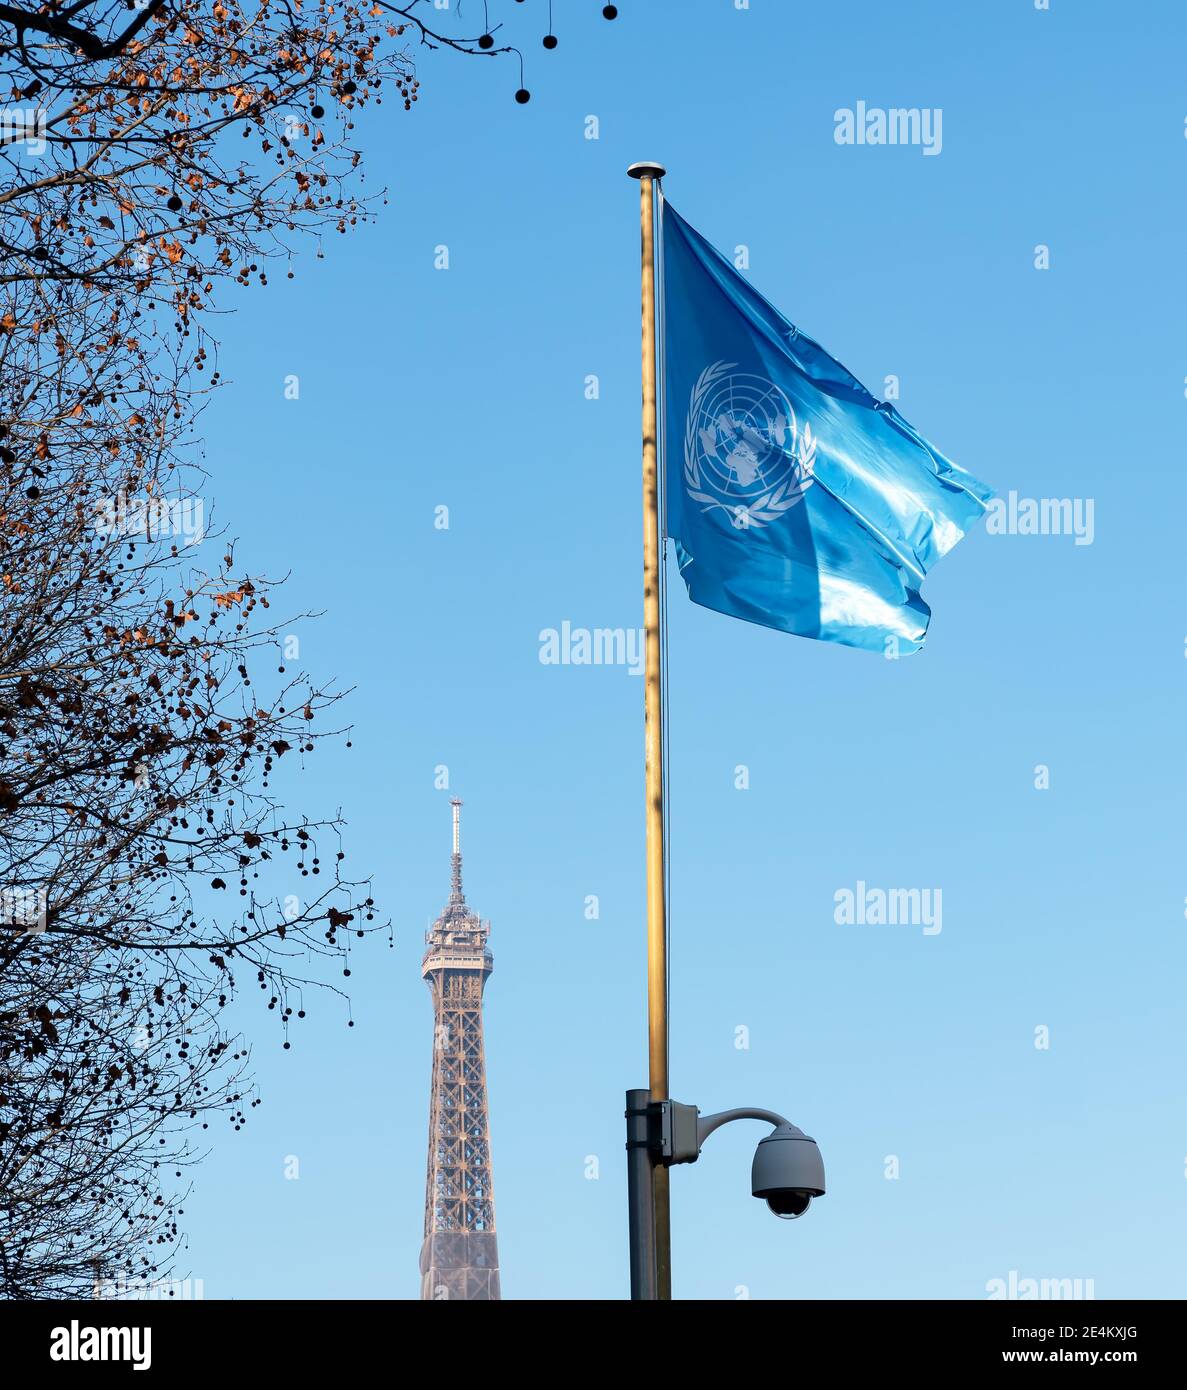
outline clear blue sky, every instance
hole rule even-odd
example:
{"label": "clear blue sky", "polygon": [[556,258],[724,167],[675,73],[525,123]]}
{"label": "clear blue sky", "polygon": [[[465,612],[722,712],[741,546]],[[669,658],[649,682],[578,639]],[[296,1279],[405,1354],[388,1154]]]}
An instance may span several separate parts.
{"label": "clear blue sky", "polygon": [[[950,456],[1005,494],[1095,500],[1095,538],[972,534],[925,581],[935,615],[925,652],[899,663],[750,626],[691,606],[672,585],[673,1094],[706,1110],[747,1103],[781,1109],[821,1142],[830,1191],[800,1223],[778,1223],[748,1193],[755,1126],[730,1126],[673,1179],[676,1294],[700,1298],[983,1297],[992,1278],[1092,1278],[1097,1296],[1187,1296],[1187,1111],[1184,1106],[1183,486],[1187,13],[1177,1],[950,4],[631,3],[608,25],[596,3],[558,5],[559,49],[542,51],[544,3],[491,3],[528,54],[529,107],[514,104],[515,64],[424,54],[414,113],[386,105],[361,123],[371,187],[391,190],[379,222],[306,257],[226,322],[221,367],[232,382],[205,416],[215,513],[253,568],[291,573],[289,606],[327,610],[303,635],[301,666],[353,686],[354,749],[320,752],[294,787],[294,805],[348,817],[348,866],[375,873],[375,895],[397,932],[355,954],[353,1030],[337,1001],[316,998],[290,1052],[250,988],[242,1006],[265,1099],[242,1134],[219,1133],[188,1208],[189,1266],[210,1297],[416,1297],[423,1204],[432,1013],[419,972],[423,930],[448,896],[449,795],[463,796],[467,895],[494,924],[487,1019],[498,1228],[505,1297],[619,1298],[626,1292],[622,1091],[645,1082],[641,681],[623,669],[540,665],[540,629],[641,622],[637,187],[623,176],[632,159],[662,159],[669,198],[718,246],[748,245],[753,283],[876,391],[897,375],[902,413]],[[943,152],[836,145],[833,112],[856,104],[942,108]],[[835,924],[834,892],[857,885],[942,888],[944,930]]]}

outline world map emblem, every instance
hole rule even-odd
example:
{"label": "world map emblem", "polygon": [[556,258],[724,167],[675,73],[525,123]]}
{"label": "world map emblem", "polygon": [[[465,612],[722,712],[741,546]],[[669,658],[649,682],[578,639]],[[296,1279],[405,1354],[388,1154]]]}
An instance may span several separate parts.
{"label": "world map emblem", "polygon": [[817,439],[806,421],[801,429],[786,393],[766,377],[733,370],[738,364],[718,361],[703,369],[691,392],[684,444],[684,478],[688,495],[706,511],[721,507],[738,528],[763,527],[777,520],[800,501],[814,480]]}

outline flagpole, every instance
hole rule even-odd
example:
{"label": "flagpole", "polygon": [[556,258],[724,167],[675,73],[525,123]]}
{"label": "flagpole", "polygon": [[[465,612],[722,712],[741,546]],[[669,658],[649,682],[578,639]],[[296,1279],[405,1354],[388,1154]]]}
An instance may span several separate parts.
{"label": "flagpole", "polygon": [[[657,449],[655,269],[654,244],[654,183],[667,171],[654,162],[633,163],[626,172],[640,183],[642,352],[642,434],[645,670],[645,777],[649,1057],[649,1097],[652,1104],[669,1099],[666,907],[665,903],[660,614],[660,548]],[[671,1299],[671,1266],[669,1169],[662,1164],[651,1164],[654,1241],[654,1299]]]}

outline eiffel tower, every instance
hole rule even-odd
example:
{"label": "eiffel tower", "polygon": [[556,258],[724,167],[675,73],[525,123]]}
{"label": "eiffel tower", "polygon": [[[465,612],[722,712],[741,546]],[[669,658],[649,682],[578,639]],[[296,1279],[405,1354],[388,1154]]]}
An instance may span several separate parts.
{"label": "eiffel tower", "polygon": [[492,1176],[482,1008],[483,991],[494,962],[487,945],[490,926],[467,906],[463,893],[460,842],[460,799],[451,800],[453,823],[452,881],[449,902],[427,934],[421,973],[431,988],[434,1008],[434,1036],[424,1234],[420,1263],[422,1300],[499,1300],[500,1292]]}

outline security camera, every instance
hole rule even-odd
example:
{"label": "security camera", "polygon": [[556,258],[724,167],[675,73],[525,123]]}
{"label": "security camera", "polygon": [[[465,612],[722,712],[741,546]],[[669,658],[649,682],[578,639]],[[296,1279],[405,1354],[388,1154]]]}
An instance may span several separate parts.
{"label": "security camera", "polygon": [[703,1143],[722,1125],[745,1119],[764,1122],[773,1128],[757,1145],[752,1166],[752,1194],[766,1201],[771,1212],[783,1219],[797,1219],[807,1211],[813,1199],[825,1194],[824,1164],[815,1141],[777,1112],[761,1108],[740,1107],[701,1116],[699,1107],[669,1099],[653,1100],[648,1090],[636,1088],[626,1092],[629,1222],[631,1248],[631,1299],[658,1299],[659,1269],[657,1256],[653,1177],[657,1165],[670,1166],[698,1162]]}
{"label": "security camera", "polygon": [[752,1166],[752,1192],[755,1197],[766,1200],[769,1210],[782,1219],[797,1219],[807,1211],[813,1198],[825,1194],[825,1179],[822,1159],[815,1141],[793,1125],[783,1122],[758,1143]]}

